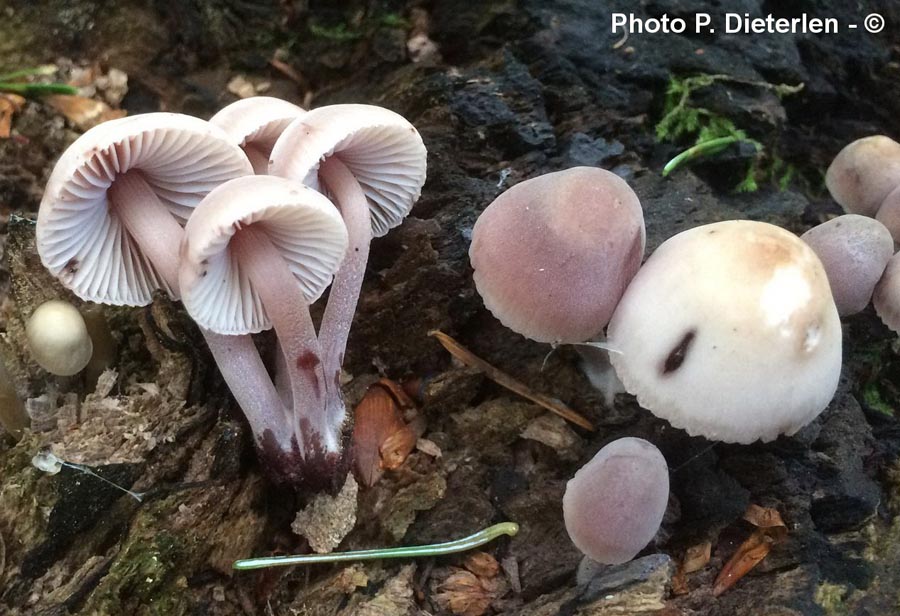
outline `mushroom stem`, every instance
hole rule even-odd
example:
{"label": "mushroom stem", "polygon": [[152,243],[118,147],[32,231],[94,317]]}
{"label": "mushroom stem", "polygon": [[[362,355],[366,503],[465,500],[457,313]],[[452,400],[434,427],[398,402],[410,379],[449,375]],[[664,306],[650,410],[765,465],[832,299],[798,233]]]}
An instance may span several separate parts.
{"label": "mushroom stem", "polygon": [[[250,335],[229,336],[218,334],[201,328],[209,348],[223,376],[239,405],[245,411],[254,433],[260,437],[269,429],[279,443],[289,443],[294,434],[293,423],[288,420],[288,412],[282,403],[260,358]],[[161,283],[168,288],[171,295],[177,298],[178,282],[179,251],[184,230],[165,207],[139,172],[132,171],[117,178],[111,187],[109,193],[115,212],[162,279]]]}
{"label": "mushroom stem", "polygon": [[319,339],[322,345],[324,372],[328,389],[327,411],[332,425],[338,426],[344,421],[345,409],[340,389],[340,373],[351,325],[358,301],[369,253],[372,231],[368,202],[359,183],[345,164],[333,155],[320,165],[319,177],[333,196],[346,225],[349,241],[346,256],[335,276],[321,323]]}
{"label": "mushroom stem", "polygon": [[250,335],[223,335],[201,328],[209,348],[235,399],[247,418],[254,435],[259,439],[269,430],[278,443],[290,444],[294,433],[289,416],[289,409],[283,404],[274,387]]}
{"label": "mushroom stem", "polygon": [[293,425],[302,451],[309,453],[315,451],[340,452],[340,442],[330,428],[324,411],[325,381],[321,358],[321,351],[312,320],[298,282],[282,256],[272,244],[265,232],[255,229],[252,225],[238,230],[231,239],[231,247],[240,254],[241,262],[271,320],[278,337],[284,359],[284,366],[290,378],[294,415]]}
{"label": "mushroom stem", "polygon": [[179,249],[183,233],[182,228],[138,171],[131,171],[117,177],[110,187],[108,193],[112,208],[128,232],[160,277],[162,284],[173,298],[178,299],[178,281]]}
{"label": "mushroom stem", "polygon": [[253,144],[244,144],[243,149],[253,168],[255,175],[264,175],[268,173],[268,168],[269,158],[266,154]]}

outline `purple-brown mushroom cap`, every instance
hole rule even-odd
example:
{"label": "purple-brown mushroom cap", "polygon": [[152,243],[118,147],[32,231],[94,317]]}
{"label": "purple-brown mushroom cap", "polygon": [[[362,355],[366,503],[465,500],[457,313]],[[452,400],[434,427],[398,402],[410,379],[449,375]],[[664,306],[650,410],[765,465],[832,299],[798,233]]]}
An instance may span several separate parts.
{"label": "purple-brown mushroom cap", "polygon": [[824,266],[838,312],[842,317],[855,314],[863,310],[869,304],[875,287],[893,253],[894,242],[887,228],[875,219],[855,214],[847,214],[830,220],[807,231],[801,238],[814,250]]}
{"label": "purple-brown mushroom cap", "polygon": [[607,323],[628,283],[638,270],[644,253],[645,235],[643,216],[639,200],[627,183],[614,174],[599,168],[577,167],[528,179],[507,190],[485,209],[476,222],[469,254],[476,287],[486,306],[506,327],[539,342],[580,342],[597,335]]}
{"label": "purple-brown mushroom cap", "polygon": [[900,333],[900,253],[896,253],[890,260],[880,281],[876,286],[873,296],[873,304],[877,313],[886,325],[895,332]]}
{"label": "purple-brown mushroom cap", "polygon": [[632,559],[653,539],[659,528],[667,506],[669,493],[669,476],[667,464],[661,453],[654,445],[642,439],[629,437],[613,441],[605,446],[568,482],[563,500],[563,509],[566,529],[574,545],[592,560],[607,564],[619,564]]}
{"label": "purple-brown mushroom cap", "polygon": [[826,185],[833,198],[848,212],[874,217],[887,196],[900,185],[900,144],[886,136],[878,135],[856,140],[842,149],[829,167],[826,174]]}

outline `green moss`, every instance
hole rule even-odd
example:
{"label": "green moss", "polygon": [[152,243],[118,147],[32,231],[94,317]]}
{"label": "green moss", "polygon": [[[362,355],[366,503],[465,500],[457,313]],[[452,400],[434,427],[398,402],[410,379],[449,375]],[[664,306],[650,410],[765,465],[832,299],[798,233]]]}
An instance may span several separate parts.
{"label": "green moss", "polygon": [[[752,192],[758,190],[761,181],[773,181],[782,191],[787,187],[794,175],[794,169],[776,156],[767,156],[760,142],[750,137],[730,119],[705,108],[696,105],[692,100],[693,93],[719,82],[734,82],[774,91],[779,97],[797,92],[804,87],[743,80],[726,75],[701,74],[687,77],[672,77],[666,91],[663,114],[655,129],[657,140],[675,142],[692,138],[694,146],[722,139],[728,139],[748,143],[755,147],[757,154],[749,164],[744,177],[734,189],[738,192]],[[711,149],[702,153],[707,156],[713,155],[722,150]]]}
{"label": "green moss", "polygon": [[142,509],[128,536],[128,542],[118,554],[109,571],[89,598],[83,613],[100,614],[177,615],[187,613],[190,607],[190,599],[185,578],[177,572],[186,569],[185,561],[194,557],[195,542],[170,531],[160,529],[165,526],[164,520],[178,505],[176,500],[167,499]]}
{"label": "green moss", "polygon": [[847,587],[826,582],[820,585],[816,591],[815,599],[816,603],[822,607],[827,616],[842,616],[849,613],[844,601],[847,594]]}

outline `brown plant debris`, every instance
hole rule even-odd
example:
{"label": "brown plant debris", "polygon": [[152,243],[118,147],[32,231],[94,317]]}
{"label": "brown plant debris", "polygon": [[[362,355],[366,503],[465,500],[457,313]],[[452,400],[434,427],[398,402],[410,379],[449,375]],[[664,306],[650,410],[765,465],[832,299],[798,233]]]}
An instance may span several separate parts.
{"label": "brown plant debris", "polygon": [[725,565],[715,580],[713,588],[713,595],[718,596],[727,590],[761,562],[768,554],[773,546],[784,541],[787,535],[787,529],[778,511],[751,504],[745,513],[743,518],[757,528],[753,534],[745,540]]}
{"label": "brown plant debris", "polygon": [[438,330],[433,330],[428,334],[437,339],[451,355],[469,367],[477,369],[499,385],[539,405],[573,423],[589,431],[595,431],[593,424],[583,416],[560,401],[540,393],[535,392],[526,385],[503,372],[477,356],[446,334]]}
{"label": "brown plant debris", "polygon": [[369,389],[355,411],[355,422],[352,439],[352,452],[356,473],[364,486],[370,487],[378,481],[385,470],[392,470],[401,466],[416,445],[418,435],[404,422],[401,409],[411,407],[412,403],[399,385],[384,378]]}
{"label": "brown plant debris", "polygon": [[467,557],[464,562],[464,568],[453,567],[449,568],[447,577],[437,582],[433,598],[439,607],[459,616],[481,616],[487,612],[493,603],[505,595],[509,590],[509,585],[504,576],[499,576],[500,566],[494,557],[485,552],[475,552]]}

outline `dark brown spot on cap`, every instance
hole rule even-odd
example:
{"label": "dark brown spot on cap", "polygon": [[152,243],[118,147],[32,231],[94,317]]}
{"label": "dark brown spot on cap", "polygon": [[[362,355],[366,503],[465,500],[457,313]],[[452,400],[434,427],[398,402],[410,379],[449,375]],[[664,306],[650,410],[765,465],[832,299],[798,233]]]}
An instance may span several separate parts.
{"label": "dark brown spot on cap", "polygon": [[685,333],[676,345],[670,352],[663,363],[661,374],[664,376],[676,371],[681,367],[692,344],[696,336],[696,329],[691,329]]}

